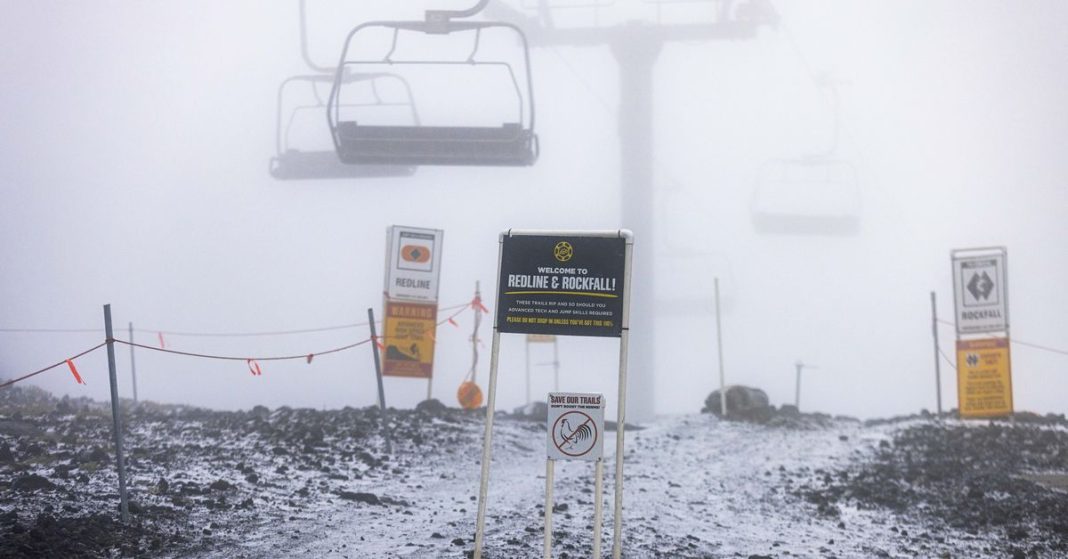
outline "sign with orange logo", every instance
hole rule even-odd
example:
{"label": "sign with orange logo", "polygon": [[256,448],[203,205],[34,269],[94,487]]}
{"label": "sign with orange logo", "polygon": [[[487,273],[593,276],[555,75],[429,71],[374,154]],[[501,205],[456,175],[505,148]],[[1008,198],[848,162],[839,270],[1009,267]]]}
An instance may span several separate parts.
{"label": "sign with orange logo", "polygon": [[981,418],[1007,416],[1013,414],[1013,400],[1009,338],[957,340],[957,361],[959,413],[962,418]]}
{"label": "sign with orange logo", "polygon": [[424,302],[436,302],[438,297],[438,280],[440,273],[440,255],[444,232],[440,230],[398,226],[391,226],[387,232],[388,243],[386,285],[386,294],[389,299]]}
{"label": "sign with orange logo", "polygon": [[432,378],[434,347],[434,333],[436,326],[437,308],[435,304],[422,304],[395,302],[387,302],[384,323],[382,374],[388,376],[419,378]]}

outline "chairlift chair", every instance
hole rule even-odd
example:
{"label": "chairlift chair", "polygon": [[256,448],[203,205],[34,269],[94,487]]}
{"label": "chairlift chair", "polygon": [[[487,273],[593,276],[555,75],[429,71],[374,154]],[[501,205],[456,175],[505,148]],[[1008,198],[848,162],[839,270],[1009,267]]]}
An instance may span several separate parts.
{"label": "chairlift chair", "polygon": [[[486,166],[530,166],[538,158],[538,141],[534,131],[534,104],[528,45],[524,33],[515,25],[499,22],[452,21],[451,17],[461,17],[478,12],[479,8],[466,12],[428,12],[426,21],[390,22],[368,22],[355,27],[346,38],[327,105],[327,118],[338,158],[347,165],[463,165]],[[341,91],[346,85],[344,78],[346,71],[363,71],[367,68],[396,67],[400,65],[408,67],[462,65],[475,68],[493,66],[505,69],[517,98],[517,112],[513,119],[496,126],[428,126],[415,122],[399,125],[369,124],[353,118],[343,119],[341,113]],[[426,36],[449,36],[460,33],[472,34],[472,49],[467,60],[395,60],[391,58],[401,37],[409,33],[422,34]],[[501,29],[516,34],[521,47],[526,89],[521,87],[512,65],[506,61],[486,61],[478,58],[482,33],[491,29]],[[392,46],[381,59],[350,58],[350,49],[355,37],[376,28],[392,33]]]}
{"label": "chairlift chair", "polygon": [[751,204],[752,223],[759,233],[804,235],[854,235],[859,232],[860,216],[862,203],[856,168],[851,162],[820,155],[791,159],[778,159],[768,162],[759,173]]}
{"label": "chairlift chair", "polygon": [[[273,178],[284,180],[364,178],[411,176],[416,170],[415,166],[389,164],[354,166],[341,163],[333,149],[301,149],[293,146],[292,131],[296,123],[306,122],[327,106],[323,96],[326,86],[332,86],[336,78],[333,74],[304,74],[289,77],[279,85],[277,96],[276,133],[276,154],[270,159],[269,171]],[[359,83],[367,85],[373,93],[374,101],[359,105],[370,108],[402,107],[408,110],[413,120],[418,122],[418,115],[413,104],[407,82],[402,77],[386,73],[368,74],[353,74],[347,71],[342,78],[345,84]],[[378,94],[377,84],[382,81],[396,80],[407,94],[407,98],[394,102],[383,101]],[[299,100],[288,106],[287,101],[299,95]],[[309,87],[302,94],[298,88],[302,85]]]}

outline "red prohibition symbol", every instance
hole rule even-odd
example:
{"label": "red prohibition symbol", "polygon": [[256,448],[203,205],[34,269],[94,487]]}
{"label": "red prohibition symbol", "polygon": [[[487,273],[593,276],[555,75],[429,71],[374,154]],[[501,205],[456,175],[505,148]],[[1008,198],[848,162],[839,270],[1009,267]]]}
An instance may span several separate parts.
{"label": "red prohibition symbol", "polygon": [[565,455],[573,457],[580,457],[586,455],[594,448],[599,436],[596,424],[592,417],[582,411],[569,411],[558,417],[553,426],[553,443],[558,450]]}

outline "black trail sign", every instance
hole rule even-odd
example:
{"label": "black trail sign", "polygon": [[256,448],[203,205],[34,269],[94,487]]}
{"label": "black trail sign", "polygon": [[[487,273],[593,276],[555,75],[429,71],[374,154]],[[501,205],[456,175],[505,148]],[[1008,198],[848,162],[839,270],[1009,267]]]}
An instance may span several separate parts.
{"label": "black trail sign", "polygon": [[550,334],[564,335],[618,337],[622,334],[626,240],[622,237],[591,237],[564,235],[524,235],[504,235],[498,289],[497,320],[498,330],[503,333]]}

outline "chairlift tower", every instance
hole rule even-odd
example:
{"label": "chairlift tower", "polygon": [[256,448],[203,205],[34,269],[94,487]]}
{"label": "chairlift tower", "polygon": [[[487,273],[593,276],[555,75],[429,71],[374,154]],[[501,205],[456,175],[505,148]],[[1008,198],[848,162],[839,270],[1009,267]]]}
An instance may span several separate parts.
{"label": "chairlift tower", "polygon": [[[760,26],[776,24],[777,17],[768,0],[750,0],[743,2],[728,0],[708,1],[714,8],[711,22],[664,24],[659,17],[662,4],[677,4],[684,0],[645,0],[645,4],[656,5],[657,19],[652,22],[630,22],[608,27],[556,28],[552,17],[553,7],[550,0],[537,0],[537,16],[529,16],[497,0],[486,11],[501,19],[511,21],[524,30],[532,48],[562,46],[609,46],[619,68],[620,193],[622,198],[621,224],[634,232],[641,248],[632,277],[635,286],[631,304],[631,322],[644,329],[643,334],[634,338],[630,346],[630,378],[628,410],[633,419],[640,422],[650,420],[655,412],[654,387],[655,372],[654,311],[655,286],[654,153],[654,72],[661,50],[666,43],[684,41],[745,40],[755,38]],[[597,4],[582,4],[585,9],[609,9],[610,3],[593,1]]]}

